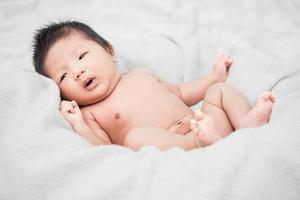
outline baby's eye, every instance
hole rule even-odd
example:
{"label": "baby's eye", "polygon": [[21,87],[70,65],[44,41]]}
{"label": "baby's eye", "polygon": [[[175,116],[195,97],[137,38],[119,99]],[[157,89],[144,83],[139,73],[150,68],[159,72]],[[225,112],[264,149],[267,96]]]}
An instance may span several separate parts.
{"label": "baby's eye", "polygon": [[60,82],[62,82],[65,77],[66,77],[67,73],[64,73],[61,77]]}
{"label": "baby's eye", "polygon": [[79,60],[80,60],[85,57],[88,52],[88,51],[83,53],[79,56]]}

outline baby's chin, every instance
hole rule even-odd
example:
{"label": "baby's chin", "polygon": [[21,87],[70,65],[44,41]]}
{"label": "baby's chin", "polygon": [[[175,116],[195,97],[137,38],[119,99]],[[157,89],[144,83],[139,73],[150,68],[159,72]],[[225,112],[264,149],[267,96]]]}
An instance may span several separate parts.
{"label": "baby's chin", "polygon": [[99,102],[106,98],[111,93],[109,90],[109,89],[106,84],[102,84],[98,86],[91,91],[89,91],[85,94],[87,95],[83,95],[79,98],[74,98],[74,99],[78,104],[78,105],[82,106],[86,106],[98,103]]}

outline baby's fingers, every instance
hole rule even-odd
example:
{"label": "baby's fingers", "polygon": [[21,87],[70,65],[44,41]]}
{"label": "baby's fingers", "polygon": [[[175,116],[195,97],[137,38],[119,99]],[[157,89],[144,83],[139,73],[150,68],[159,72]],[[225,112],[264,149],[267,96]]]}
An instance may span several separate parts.
{"label": "baby's fingers", "polygon": [[72,102],[68,101],[62,101],[60,107],[60,111],[65,114],[68,113],[73,113],[75,112],[75,108],[73,107]]}
{"label": "baby's fingers", "polygon": [[79,108],[77,102],[73,100],[72,99],[71,103],[74,109],[75,108]]}
{"label": "baby's fingers", "polygon": [[80,110],[78,105],[76,101],[72,100],[72,102],[71,100],[72,106],[74,110],[75,111],[79,112]]}

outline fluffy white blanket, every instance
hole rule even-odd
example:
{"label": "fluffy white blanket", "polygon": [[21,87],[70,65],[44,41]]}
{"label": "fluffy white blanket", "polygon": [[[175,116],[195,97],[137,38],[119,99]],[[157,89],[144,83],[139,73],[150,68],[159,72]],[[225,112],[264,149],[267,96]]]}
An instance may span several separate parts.
{"label": "fluffy white blanket", "polygon": [[[1,0],[0,5],[0,103],[0,200],[37,199],[194,199],[300,199],[300,68],[299,64],[300,50],[300,3],[295,0],[278,1],[267,0],[189,1],[166,0],[146,1],[133,0],[113,1],[106,0],[92,1],[63,1],[59,0],[47,1],[21,0],[17,1]],[[158,75],[175,83],[196,78],[205,74],[210,70],[214,60],[220,52],[228,52],[235,60],[229,81],[245,93],[253,104],[259,91],[271,89],[277,98],[270,123],[263,127],[239,130],[229,136],[225,139],[209,147],[186,152],[178,148],[163,152],[154,147],[148,146],[136,153],[120,146],[93,147],[72,132],[71,128],[58,113],[59,95],[58,89],[52,81],[34,73],[31,63],[31,51],[30,46],[34,30],[45,23],[61,19],[73,19],[86,22],[113,44],[117,52],[119,65],[123,71],[134,65],[144,65],[153,69]]]}

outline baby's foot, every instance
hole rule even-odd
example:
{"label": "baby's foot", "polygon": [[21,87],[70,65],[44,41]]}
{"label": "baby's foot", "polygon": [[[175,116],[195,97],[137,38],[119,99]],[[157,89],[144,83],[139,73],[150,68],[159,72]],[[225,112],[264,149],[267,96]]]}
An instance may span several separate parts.
{"label": "baby's foot", "polygon": [[210,116],[204,114],[200,111],[197,111],[195,114],[195,118],[190,121],[190,126],[192,131],[196,136],[196,140],[197,146],[202,147],[212,144],[222,138],[216,128],[215,124],[213,120]]}
{"label": "baby's foot", "polygon": [[218,82],[223,82],[227,79],[229,72],[231,66],[233,62],[232,58],[225,54],[222,54],[217,60],[215,64],[211,73],[213,76],[217,78]]}
{"label": "baby's foot", "polygon": [[269,121],[273,106],[274,102],[275,102],[275,98],[270,91],[266,91],[262,93],[261,93],[258,98],[255,106],[241,119],[240,124],[241,128],[252,127],[257,127],[265,124]]}

